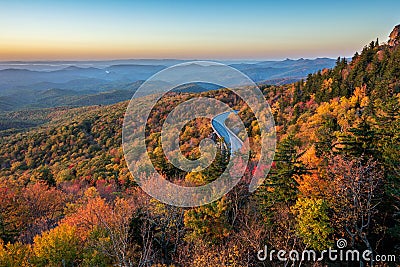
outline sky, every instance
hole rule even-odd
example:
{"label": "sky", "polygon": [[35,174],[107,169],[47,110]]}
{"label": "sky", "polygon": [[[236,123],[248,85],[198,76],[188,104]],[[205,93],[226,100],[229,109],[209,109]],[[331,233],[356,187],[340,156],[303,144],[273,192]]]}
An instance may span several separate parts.
{"label": "sky", "polygon": [[148,0],[144,1],[60,0],[11,1],[0,0],[0,61],[13,60],[94,60],[144,58],[215,59],[235,59],[264,60],[273,59],[351,56],[372,40],[387,41],[390,32],[394,26],[400,23],[400,1],[361,1],[357,0],[337,1],[290,1],[286,0],[262,1],[192,1],[188,0],[162,1]]}

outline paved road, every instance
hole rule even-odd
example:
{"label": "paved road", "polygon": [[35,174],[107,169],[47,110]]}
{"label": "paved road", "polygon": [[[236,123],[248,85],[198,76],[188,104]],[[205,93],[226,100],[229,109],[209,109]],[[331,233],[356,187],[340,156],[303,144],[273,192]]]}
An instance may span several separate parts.
{"label": "paved road", "polygon": [[218,115],[213,118],[211,122],[214,130],[217,134],[220,137],[224,138],[225,143],[229,146],[230,146],[231,154],[232,154],[237,151],[240,150],[243,145],[243,142],[226,126],[225,122],[229,115],[234,112],[230,111],[229,112],[225,112]]}

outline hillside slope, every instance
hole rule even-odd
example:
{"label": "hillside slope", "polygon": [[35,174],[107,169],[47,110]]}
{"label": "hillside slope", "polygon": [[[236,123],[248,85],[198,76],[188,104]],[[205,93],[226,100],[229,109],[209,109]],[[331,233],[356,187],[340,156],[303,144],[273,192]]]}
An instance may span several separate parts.
{"label": "hillside slope", "polygon": [[[121,264],[121,253],[134,262],[191,266],[202,263],[206,266],[259,266],[256,252],[265,245],[287,250],[313,249],[319,251],[332,247],[340,237],[348,240],[346,249],[371,250],[374,255],[399,254],[400,232],[400,148],[400,50],[398,25],[386,45],[372,42],[349,61],[339,58],[334,68],[310,74],[306,80],[287,85],[262,85],[261,89],[270,105],[275,119],[278,142],[274,161],[263,185],[253,194],[248,193],[248,184],[255,170],[260,151],[259,126],[250,110],[242,100],[227,89],[198,93],[170,93],[162,98],[152,112],[146,127],[148,152],[156,168],[166,179],[183,185],[196,186],[214,181],[224,169],[229,156],[221,148],[210,168],[189,174],[172,166],[163,155],[160,133],[163,122],[175,106],[191,98],[200,96],[215,98],[225,102],[235,109],[247,128],[252,146],[251,161],[235,167],[247,167],[243,180],[229,193],[219,200],[201,207],[182,209],[166,205],[151,198],[136,185],[126,165],[121,145],[122,125],[127,102],[104,106],[53,109],[24,115],[34,121],[47,120],[31,130],[0,137],[0,264],[16,257],[27,265],[33,262],[45,263],[49,256],[44,251],[56,251],[50,256],[56,260],[72,253],[69,259],[74,266],[106,266]],[[222,141],[213,137],[209,119],[197,119],[188,123],[180,133],[179,150],[189,159],[199,158],[198,144],[206,137],[212,137],[217,143]],[[155,95],[134,99],[138,113]],[[132,164],[145,175],[147,170],[139,158]],[[146,122],[139,122],[134,129],[144,129]],[[54,250],[55,240],[66,240]],[[281,266],[282,262],[273,259],[273,266]],[[323,264],[332,264],[326,259]],[[23,114],[11,113],[18,117]]]}

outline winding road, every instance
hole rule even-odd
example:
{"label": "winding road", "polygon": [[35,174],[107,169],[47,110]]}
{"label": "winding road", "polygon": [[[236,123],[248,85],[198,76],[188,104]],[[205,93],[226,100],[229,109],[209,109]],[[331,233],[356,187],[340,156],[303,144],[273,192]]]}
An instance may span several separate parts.
{"label": "winding road", "polygon": [[232,154],[237,151],[240,150],[243,145],[243,143],[236,134],[231,131],[226,125],[225,122],[228,117],[234,111],[229,111],[220,114],[214,117],[211,122],[212,126],[212,127],[219,137],[225,138],[224,139],[224,141],[230,149],[230,153]]}

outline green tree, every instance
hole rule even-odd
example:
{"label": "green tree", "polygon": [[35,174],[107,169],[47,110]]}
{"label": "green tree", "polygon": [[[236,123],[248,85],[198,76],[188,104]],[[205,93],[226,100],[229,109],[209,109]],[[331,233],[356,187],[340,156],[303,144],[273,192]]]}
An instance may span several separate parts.
{"label": "green tree", "polygon": [[353,157],[358,158],[362,156],[366,158],[370,158],[371,157],[375,159],[379,157],[376,145],[377,143],[377,138],[375,130],[367,120],[367,116],[363,116],[362,121],[356,126],[349,129],[347,133],[343,134],[340,138],[338,144],[341,147],[338,147],[338,151],[343,154]]}
{"label": "green tree", "polygon": [[191,209],[185,212],[184,217],[184,221],[185,227],[189,230],[186,238],[190,241],[200,240],[209,243],[217,243],[229,235],[230,229],[231,228],[228,222],[227,215],[228,206],[226,202],[225,197],[212,203],[199,207]]}
{"label": "green tree", "polygon": [[33,250],[35,258],[35,261],[38,266],[74,266],[77,260],[80,256],[80,247],[79,240],[75,234],[75,228],[65,224],[57,227],[51,230],[45,232],[35,237],[34,240]]}
{"label": "green tree", "polygon": [[40,166],[42,167],[38,168],[38,176],[37,178],[42,181],[44,181],[47,185],[51,186],[55,186],[56,185],[56,181],[49,167],[47,166]]}
{"label": "green tree", "polygon": [[303,153],[299,153],[298,150],[301,142],[292,134],[290,134],[282,140],[278,145],[274,160],[275,166],[271,169],[270,173],[264,183],[263,188],[259,194],[262,200],[265,209],[277,203],[285,203],[292,205],[296,200],[298,192],[298,184],[296,179],[303,174],[307,173],[307,169],[300,159]]}
{"label": "green tree", "polygon": [[331,246],[330,236],[333,232],[333,230],[330,226],[330,222],[328,214],[328,206],[325,200],[321,199],[311,198],[299,198],[293,208],[293,211],[296,216],[296,233],[301,237],[303,241],[307,246],[320,251],[327,248]]}
{"label": "green tree", "polygon": [[400,96],[394,96],[383,101],[377,101],[378,110],[376,116],[376,130],[378,138],[377,143],[377,147],[382,159],[382,165],[384,166],[386,183],[385,184],[385,199],[387,203],[385,206],[388,213],[394,215],[391,219],[392,221],[389,226],[391,236],[397,240],[400,240],[400,215],[397,211],[400,206],[400,124]]}

